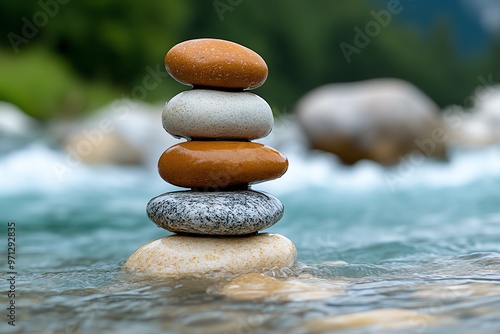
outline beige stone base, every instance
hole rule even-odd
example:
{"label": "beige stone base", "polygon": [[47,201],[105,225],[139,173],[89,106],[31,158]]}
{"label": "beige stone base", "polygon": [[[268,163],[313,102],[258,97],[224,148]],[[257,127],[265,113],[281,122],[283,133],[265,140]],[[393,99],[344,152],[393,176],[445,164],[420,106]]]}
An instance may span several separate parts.
{"label": "beige stone base", "polygon": [[145,243],[131,255],[124,265],[124,269],[141,272],[154,276],[169,277],[194,276],[217,271],[234,274],[253,272],[273,268],[291,267],[296,262],[296,248],[290,240],[280,234],[267,234],[263,233],[247,237],[230,238],[202,237],[175,235],[165,237]]}

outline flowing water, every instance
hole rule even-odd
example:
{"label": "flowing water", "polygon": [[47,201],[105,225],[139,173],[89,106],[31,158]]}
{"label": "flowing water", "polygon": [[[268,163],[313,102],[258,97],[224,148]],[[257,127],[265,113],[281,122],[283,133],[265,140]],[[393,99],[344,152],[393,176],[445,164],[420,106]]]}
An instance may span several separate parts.
{"label": "flowing water", "polygon": [[[361,163],[352,168],[341,167],[331,155],[307,152],[299,147],[283,148],[290,161],[290,171],[280,179],[252,187],[275,194],[285,204],[285,214],[282,220],[267,231],[286,235],[298,248],[298,264],[292,269],[266,272],[280,280],[306,281],[310,284],[341,284],[344,293],[317,300],[278,301],[272,298],[256,300],[234,300],[221,294],[220,287],[234,277],[218,274],[180,280],[161,280],[123,271],[121,267],[129,255],[144,242],[169,234],[148,221],[144,208],[151,197],[176,189],[162,181],[153,169],[75,166],[60,179],[56,178],[51,163],[64,160],[64,156],[42,143],[28,145],[0,157],[0,192],[2,277],[0,303],[2,311],[1,333],[290,333],[322,332],[335,328],[343,333],[371,332],[422,333],[500,333],[500,148],[490,148],[474,151],[454,151],[449,163],[414,160],[404,162],[401,166],[386,170],[368,162]],[[394,317],[365,324],[350,322],[341,326],[314,327],[315,322],[343,314],[369,315],[371,310],[398,309],[413,311],[414,316],[393,329]],[[15,327],[7,324],[8,303],[7,222],[16,223],[16,318]],[[331,263],[344,260],[346,264]]]}

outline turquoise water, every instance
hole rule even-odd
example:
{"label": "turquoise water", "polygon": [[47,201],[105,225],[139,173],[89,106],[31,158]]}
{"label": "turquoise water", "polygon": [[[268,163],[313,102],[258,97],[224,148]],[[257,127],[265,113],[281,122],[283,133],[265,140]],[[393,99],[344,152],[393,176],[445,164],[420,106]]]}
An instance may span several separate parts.
{"label": "turquoise water", "polygon": [[[282,220],[267,231],[283,234],[294,242],[298,250],[298,264],[290,270],[267,272],[281,280],[306,278],[323,282],[344,282],[346,295],[316,300],[277,303],[269,299],[254,301],[235,301],[221,295],[218,287],[233,277],[215,275],[208,277],[169,281],[151,279],[120,270],[127,257],[141,244],[167,234],[147,219],[145,209],[147,201],[158,194],[176,189],[162,181],[153,169],[76,166],[60,180],[55,177],[51,164],[65,157],[42,144],[34,144],[0,157],[0,210],[2,222],[2,283],[1,306],[8,305],[6,277],[6,243],[7,221],[16,222],[16,292],[17,318],[15,327],[7,325],[3,314],[0,332],[25,333],[186,333],[306,333],[308,322],[325,317],[388,308],[411,310],[423,315],[416,325],[393,331],[399,333],[496,333],[500,332],[500,148],[490,148],[477,151],[455,151],[447,164],[429,162],[386,170],[367,162],[351,168],[341,167],[332,156],[316,153],[306,153],[296,147],[282,150],[290,159],[290,170],[282,179],[254,186],[277,196],[285,204],[285,214]],[[360,327],[339,332],[389,332],[383,327]],[[324,264],[336,260],[346,261],[345,265]],[[438,321],[428,321],[430,315]]]}

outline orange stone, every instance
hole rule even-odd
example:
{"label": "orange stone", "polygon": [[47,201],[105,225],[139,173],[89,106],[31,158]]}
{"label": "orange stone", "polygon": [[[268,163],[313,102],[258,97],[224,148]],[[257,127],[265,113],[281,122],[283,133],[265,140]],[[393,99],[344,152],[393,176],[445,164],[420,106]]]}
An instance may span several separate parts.
{"label": "orange stone", "polygon": [[288,159],[277,150],[259,143],[232,141],[189,141],[172,146],[163,153],[158,162],[159,174],[166,181],[176,186],[209,190],[216,190],[230,187],[234,187],[261,182],[277,178],[284,174],[288,167]]}
{"label": "orange stone", "polygon": [[168,72],[174,79],[183,84],[201,87],[208,87],[232,89],[253,89],[262,85],[266,80],[268,73],[268,68],[264,60],[255,52],[243,46],[233,42],[223,40],[206,38],[190,40],[180,43],[171,48],[166,55],[165,60],[165,66]]}

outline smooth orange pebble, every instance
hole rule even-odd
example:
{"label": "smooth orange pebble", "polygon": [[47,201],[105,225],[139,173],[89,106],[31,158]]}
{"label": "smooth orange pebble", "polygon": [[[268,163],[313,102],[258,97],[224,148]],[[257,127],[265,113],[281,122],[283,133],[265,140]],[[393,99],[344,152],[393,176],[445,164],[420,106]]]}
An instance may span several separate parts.
{"label": "smooth orange pebble", "polygon": [[260,55],[253,51],[239,44],[225,40],[205,38],[190,40],[177,44],[169,50],[165,57],[165,66],[168,72],[174,79],[183,84],[195,86],[234,89],[253,89],[262,85],[267,78],[268,73],[268,69],[267,65]]}
{"label": "smooth orange pebble", "polygon": [[288,160],[283,154],[272,148],[259,143],[232,141],[191,141],[174,145],[166,150],[161,156],[158,163],[159,173],[164,180],[176,186],[191,188],[200,188],[208,190],[214,190],[239,186],[266,181],[280,177],[285,173],[288,167]]}

